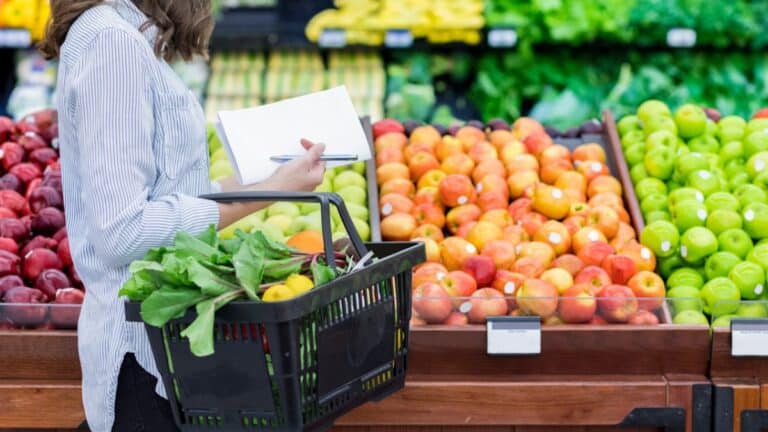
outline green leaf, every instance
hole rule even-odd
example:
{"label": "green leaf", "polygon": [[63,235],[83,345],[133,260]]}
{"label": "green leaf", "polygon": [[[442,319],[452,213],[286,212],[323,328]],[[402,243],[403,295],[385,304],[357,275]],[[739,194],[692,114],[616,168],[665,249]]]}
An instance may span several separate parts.
{"label": "green leaf", "polygon": [[207,230],[200,234],[197,238],[203,242],[217,249],[219,245],[218,240],[218,234],[214,225],[210,225]]}
{"label": "green leaf", "polygon": [[237,237],[233,237],[233,238],[221,241],[220,246],[227,254],[233,255],[240,249],[242,242],[243,244],[243,239]]}
{"label": "green leaf", "polygon": [[325,265],[319,263],[316,261],[311,264],[311,270],[315,287],[322,285],[331,281],[335,279],[336,275],[334,271],[329,267]]}
{"label": "green leaf", "polygon": [[171,319],[181,316],[190,307],[208,298],[200,290],[188,288],[175,288],[164,286],[147,297],[141,304],[141,315],[143,320],[147,323],[156,327],[160,327],[166,324]]}
{"label": "green leaf", "polygon": [[258,293],[264,274],[264,258],[263,254],[257,253],[250,247],[249,242],[243,242],[240,248],[233,257],[233,262],[235,269],[236,276],[241,286],[244,288],[247,295],[251,300],[259,300]]}
{"label": "green leaf", "polygon": [[220,253],[218,249],[201,240],[196,238],[185,232],[181,231],[177,233],[175,240],[176,250],[176,254],[181,257],[193,257],[202,261],[213,261]]}
{"label": "green leaf", "polygon": [[185,330],[181,332],[181,336],[188,338],[191,352],[198,357],[202,357],[210,355],[214,353],[213,330],[215,318],[216,304],[216,299],[210,299],[197,304],[197,310],[198,316]]}
{"label": "green leaf", "polygon": [[143,301],[159,288],[158,287],[152,277],[143,272],[137,272],[130,277],[125,283],[117,295],[122,296],[126,296],[132,301]]}
{"label": "green leaf", "polygon": [[272,281],[282,281],[292,274],[300,272],[304,262],[304,259],[293,259],[273,260],[265,260],[264,269],[264,277]]}
{"label": "green leaf", "polygon": [[193,258],[188,258],[188,272],[190,281],[200,288],[203,293],[209,296],[217,296],[241,289],[238,285],[217,274],[206,267]]}
{"label": "green leaf", "polygon": [[270,238],[266,236],[260,231],[255,231],[249,235],[249,244],[251,247],[254,254],[258,254],[258,249],[260,249],[264,257],[271,259],[278,259],[291,257],[298,252],[296,250],[282,243],[271,240]]}

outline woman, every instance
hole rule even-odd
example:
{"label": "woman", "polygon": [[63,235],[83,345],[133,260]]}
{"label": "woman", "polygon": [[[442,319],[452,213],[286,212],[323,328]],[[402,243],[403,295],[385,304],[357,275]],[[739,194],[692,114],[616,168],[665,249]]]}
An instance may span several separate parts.
{"label": "woman", "polygon": [[300,159],[285,165],[264,183],[242,189],[232,179],[213,185],[208,181],[208,159],[204,114],[194,97],[165,62],[175,59],[206,55],[208,40],[212,30],[211,0],[52,0],[52,19],[41,48],[46,57],[60,59],[57,95],[65,207],[73,260],[87,291],[78,328],[80,360],[83,372],[83,398],[89,427],[94,431],[175,430],[168,401],[154,392],[164,394],[142,324],[125,322],[123,301],[116,293],[129,275],[128,264],[144,255],[149,248],[171,243],[177,230],[200,233],[212,224],[221,228],[261,208],[263,204],[220,204],[196,197],[218,191],[252,190],[309,191],[321,182],[324,166],[320,159],[324,146],[302,141],[307,153]]}

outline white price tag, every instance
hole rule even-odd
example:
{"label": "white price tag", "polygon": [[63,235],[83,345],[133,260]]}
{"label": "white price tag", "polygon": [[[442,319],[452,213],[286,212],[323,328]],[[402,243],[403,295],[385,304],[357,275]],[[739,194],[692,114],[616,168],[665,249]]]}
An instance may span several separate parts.
{"label": "white price tag", "polygon": [[732,356],[737,357],[768,357],[768,319],[734,319],[731,323],[731,334]]}
{"label": "white price tag", "polygon": [[489,317],[486,324],[487,332],[487,354],[492,355],[533,355],[541,353],[541,323],[539,317]]}
{"label": "white price tag", "polygon": [[386,47],[393,48],[407,48],[413,46],[413,36],[410,30],[404,29],[395,29],[389,30],[385,33],[385,38],[384,43]]}
{"label": "white price tag", "polygon": [[31,39],[31,35],[29,31],[25,29],[0,29],[0,47],[11,48],[26,48],[30,46],[32,42]]}
{"label": "white price tag", "polygon": [[516,46],[518,38],[516,30],[509,28],[496,28],[489,30],[487,37],[489,46],[495,48],[507,48]]}
{"label": "white price tag", "polygon": [[667,44],[669,47],[680,48],[689,48],[695,46],[697,39],[697,34],[694,29],[686,28],[672,28],[667,33]]}
{"label": "white price tag", "polygon": [[346,46],[346,31],[343,29],[326,29],[321,32],[318,41],[318,45],[323,48],[341,48]]}

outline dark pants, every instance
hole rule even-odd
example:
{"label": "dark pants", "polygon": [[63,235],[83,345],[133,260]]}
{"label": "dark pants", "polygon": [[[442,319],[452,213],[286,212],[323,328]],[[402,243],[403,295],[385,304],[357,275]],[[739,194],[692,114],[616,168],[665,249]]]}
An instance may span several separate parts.
{"label": "dark pants", "polygon": [[121,367],[118,382],[115,410],[115,420],[112,432],[137,432],[141,431],[154,432],[172,432],[179,431],[175,424],[169,402],[156,394],[155,389],[158,380],[144,370],[138,363],[134,355],[129,353],[125,357]]}

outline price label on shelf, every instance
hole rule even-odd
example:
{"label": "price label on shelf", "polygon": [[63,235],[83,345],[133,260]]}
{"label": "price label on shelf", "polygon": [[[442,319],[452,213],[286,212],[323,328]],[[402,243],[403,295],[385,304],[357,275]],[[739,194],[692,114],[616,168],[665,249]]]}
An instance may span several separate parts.
{"label": "price label on shelf", "polygon": [[385,34],[385,38],[384,43],[386,47],[393,48],[410,48],[413,44],[413,36],[410,30],[404,29],[394,29],[388,30]]}
{"label": "price label on shelf", "polygon": [[697,39],[697,34],[694,29],[686,28],[672,28],[667,33],[667,46],[675,48],[689,48],[695,46]]}
{"label": "price label on shelf", "polygon": [[518,38],[516,30],[511,28],[496,28],[489,30],[487,36],[488,46],[495,48],[508,48],[516,46]]}
{"label": "price label on shelf", "polygon": [[25,29],[0,29],[0,47],[9,48],[25,48],[30,46],[32,42],[30,32]]}
{"label": "price label on shelf", "polygon": [[541,323],[539,317],[504,317],[488,317],[486,326],[487,330],[487,354],[492,355],[535,355],[541,353]]}
{"label": "price label on shelf", "polygon": [[768,357],[768,319],[734,319],[731,323],[731,353],[733,357]]}
{"label": "price label on shelf", "polygon": [[318,45],[323,48],[343,48],[346,44],[346,31],[343,29],[324,29],[321,33],[318,40]]}

